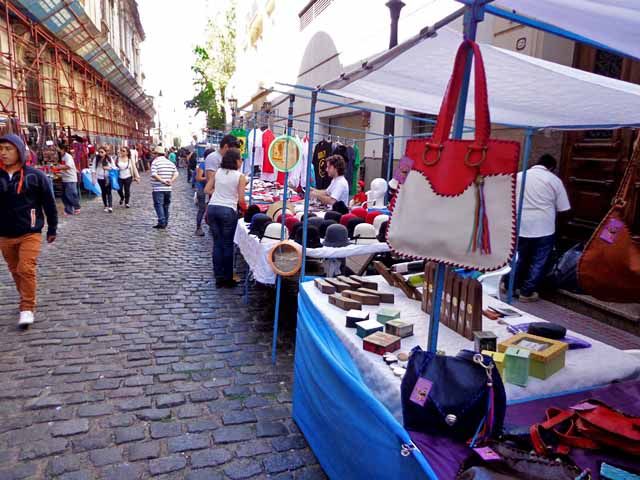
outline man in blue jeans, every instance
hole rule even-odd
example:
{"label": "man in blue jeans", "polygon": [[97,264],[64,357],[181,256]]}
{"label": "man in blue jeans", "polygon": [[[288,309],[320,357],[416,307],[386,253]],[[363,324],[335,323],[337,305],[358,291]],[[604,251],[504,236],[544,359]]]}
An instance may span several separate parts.
{"label": "man in blue jeans", "polygon": [[[518,242],[518,258],[516,287],[520,289],[520,301],[531,302],[539,300],[537,289],[546,272],[548,260],[555,244],[556,216],[557,212],[566,212],[571,208],[565,187],[560,179],[553,173],[557,165],[555,158],[548,154],[544,154],[539,160],[537,164],[529,169],[527,173],[520,230]],[[519,172],[517,180],[518,195],[521,188],[522,172]]]}
{"label": "man in blue jeans", "polygon": [[169,208],[171,201],[171,195],[172,185],[179,175],[176,165],[164,156],[164,149],[160,146],[156,146],[153,152],[155,158],[151,165],[151,172],[152,194],[154,205],[158,220],[158,223],[152,228],[159,229],[166,229],[169,219]]}
{"label": "man in blue jeans", "polygon": [[61,157],[60,175],[63,185],[63,190],[62,199],[64,207],[64,215],[80,214],[80,206],[77,183],[78,179],[77,169],[73,158],[69,152],[69,148],[68,144],[62,144],[58,146]]}

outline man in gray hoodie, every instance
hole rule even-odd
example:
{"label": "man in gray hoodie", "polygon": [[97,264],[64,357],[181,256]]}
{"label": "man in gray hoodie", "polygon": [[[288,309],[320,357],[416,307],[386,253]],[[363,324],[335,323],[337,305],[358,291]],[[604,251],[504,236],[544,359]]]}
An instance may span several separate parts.
{"label": "man in gray hoodie", "polygon": [[11,273],[20,296],[20,313],[18,325],[24,329],[33,324],[36,301],[36,288],[37,261],[41,246],[41,232],[45,223],[45,214],[47,222],[47,242],[52,243],[56,238],[58,218],[52,186],[46,175],[39,170],[26,165],[26,146],[19,136],[10,134],[0,138],[0,249]]}

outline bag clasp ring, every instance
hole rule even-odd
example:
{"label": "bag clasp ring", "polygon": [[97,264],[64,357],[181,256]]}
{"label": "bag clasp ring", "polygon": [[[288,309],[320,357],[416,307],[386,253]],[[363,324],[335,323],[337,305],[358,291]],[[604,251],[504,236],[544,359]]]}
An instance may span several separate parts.
{"label": "bag clasp ring", "polygon": [[[487,146],[477,147],[469,146],[466,153],[464,163],[469,167],[473,168],[478,167],[485,161],[487,153],[488,148]],[[469,162],[471,153],[474,150],[481,150],[482,153],[480,161],[476,163]]]}
{"label": "bag clasp ring", "polygon": [[[422,157],[422,162],[424,166],[432,166],[439,162],[441,157],[441,153],[444,147],[445,146],[441,144],[439,145],[429,143],[425,143],[425,145]],[[432,148],[434,148],[438,149],[438,153],[437,157],[434,161],[430,162],[429,163],[426,159],[427,152]]]}
{"label": "bag clasp ring", "polygon": [[493,369],[493,363],[489,363],[487,366],[484,362],[484,358],[482,354],[477,353],[473,355],[473,362],[483,367],[488,378],[487,386],[492,387],[493,385],[492,371]]}

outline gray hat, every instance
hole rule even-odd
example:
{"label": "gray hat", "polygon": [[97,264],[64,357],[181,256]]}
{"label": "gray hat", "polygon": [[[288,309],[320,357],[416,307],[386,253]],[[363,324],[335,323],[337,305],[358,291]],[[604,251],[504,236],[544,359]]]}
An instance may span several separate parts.
{"label": "gray hat", "polygon": [[324,220],[332,220],[336,222],[337,223],[339,223],[341,218],[342,214],[336,211],[327,211],[324,216]]}
{"label": "gray hat", "polygon": [[347,228],[340,224],[335,224],[328,227],[325,235],[324,246],[329,247],[342,247],[346,246],[350,244]]}
{"label": "gray hat", "polygon": [[333,220],[324,220],[322,224],[319,229],[320,237],[324,238],[326,234],[326,231],[330,225],[336,224],[337,222]]}
{"label": "gray hat", "polygon": [[322,218],[318,217],[310,217],[308,220],[308,224],[309,226],[313,226],[319,229],[321,225],[322,225],[324,221]]}
{"label": "gray hat", "polygon": [[[307,248],[318,248],[322,247],[320,240],[320,236],[317,228],[312,225],[308,225],[307,230]],[[294,240],[301,245],[303,244],[303,228],[299,228],[296,232]]]}

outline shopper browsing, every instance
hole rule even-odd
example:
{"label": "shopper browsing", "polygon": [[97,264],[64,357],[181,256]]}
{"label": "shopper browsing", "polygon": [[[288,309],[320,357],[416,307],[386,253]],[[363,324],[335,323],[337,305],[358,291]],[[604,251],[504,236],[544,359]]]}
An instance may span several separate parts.
{"label": "shopper browsing", "polygon": [[332,179],[330,184],[326,190],[311,189],[310,194],[312,198],[316,198],[322,203],[326,205],[332,205],[337,202],[342,202],[347,206],[349,202],[349,185],[344,175],[346,167],[344,158],[340,155],[333,155],[327,158],[327,173]]}
{"label": "shopper browsing", "polygon": [[0,137],[0,249],[11,273],[20,296],[20,312],[18,326],[25,328],[33,323],[36,304],[37,274],[37,260],[41,246],[41,231],[44,226],[45,216],[47,221],[47,243],[55,242],[58,221],[55,200],[51,183],[45,173],[26,165],[26,147],[21,138],[13,134]]}
{"label": "shopper browsing", "polygon": [[211,194],[207,214],[213,240],[213,266],[216,283],[216,287],[234,287],[237,283],[233,278],[233,241],[238,219],[237,207],[240,202],[242,209],[246,210],[244,199],[246,179],[239,170],[242,160],[240,150],[233,148],[226,151],[218,168],[208,181],[205,190],[206,194]]}
{"label": "shopper browsing", "polygon": [[223,157],[230,148],[239,148],[240,146],[235,136],[231,135],[225,135],[220,142],[219,149],[205,156],[205,168],[207,180],[208,181],[212,178],[216,170],[220,167]]}
{"label": "shopper browsing", "polygon": [[198,236],[205,236],[204,232],[202,229],[202,223],[207,207],[207,200],[206,202],[207,195],[204,190],[206,186],[205,163],[203,158],[197,165],[195,169],[195,180],[197,209],[197,227],[195,233]]}
{"label": "shopper browsing", "polygon": [[178,178],[179,174],[175,165],[164,156],[164,150],[161,146],[157,146],[154,150],[154,154],[155,158],[151,165],[151,172],[152,194],[154,206],[157,215],[158,223],[152,228],[163,229],[167,227],[169,219],[169,210],[171,199],[172,184]]}
{"label": "shopper browsing", "polygon": [[98,149],[98,153],[94,158],[91,166],[93,181],[94,184],[99,184],[101,190],[101,194],[105,212],[113,213],[112,202],[112,196],[111,185],[109,177],[109,173],[115,166],[107,153],[106,147],[103,146]]}
{"label": "shopper browsing", "polygon": [[130,149],[124,146],[119,149],[119,155],[117,159],[116,166],[119,172],[119,176],[120,188],[118,192],[120,199],[120,205],[124,205],[126,208],[130,208],[130,203],[131,185],[133,181],[139,182],[140,178],[136,163],[136,162],[132,160]]}
{"label": "shopper browsing", "polygon": [[64,214],[67,215],[79,214],[81,209],[79,200],[78,187],[77,183],[78,179],[78,175],[74,159],[69,152],[69,144],[62,144],[58,147],[61,158],[61,164],[60,168],[63,187],[62,199],[64,207]]}

